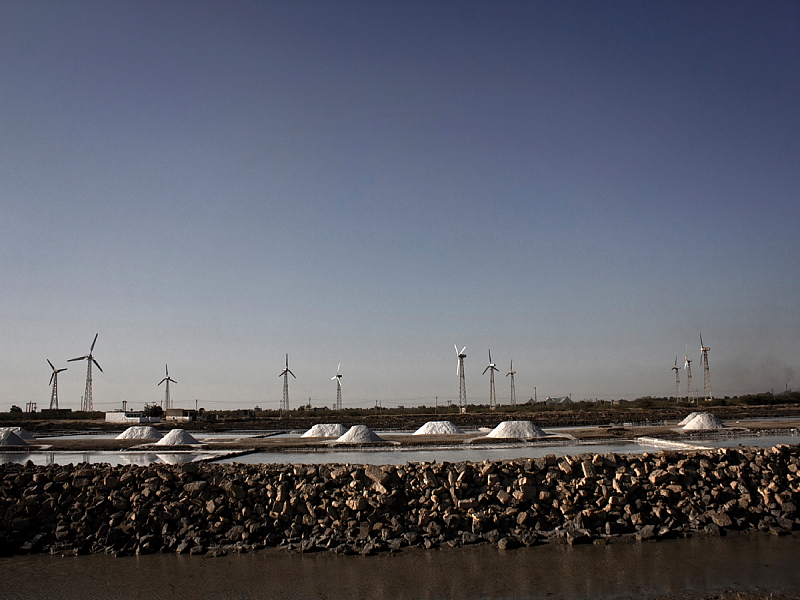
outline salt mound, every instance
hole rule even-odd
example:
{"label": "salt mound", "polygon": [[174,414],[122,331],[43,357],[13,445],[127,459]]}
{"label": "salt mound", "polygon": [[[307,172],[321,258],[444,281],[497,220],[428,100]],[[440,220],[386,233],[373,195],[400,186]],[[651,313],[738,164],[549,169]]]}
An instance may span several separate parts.
{"label": "salt mound", "polygon": [[722,429],[726,427],[720,419],[711,413],[698,413],[692,420],[683,427],[683,430],[715,430]]}
{"label": "salt mound", "polygon": [[27,445],[25,441],[10,428],[0,429],[0,446],[22,446]]}
{"label": "salt mound", "polygon": [[305,432],[301,437],[305,438],[328,437],[335,437],[337,438],[345,434],[349,430],[343,424],[315,424],[312,428]]}
{"label": "salt mound", "polygon": [[368,427],[364,425],[356,425],[352,427],[344,434],[337,439],[335,443],[344,443],[353,444],[375,442],[380,442],[384,441],[381,437],[376,434]]}
{"label": "salt mound", "polygon": [[118,439],[159,439],[163,437],[158,430],[151,426],[131,426],[115,438]]}
{"label": "salt mound", "polygon": [[686,416],[683,420],[678,423],[678,426],[685,426],[697,416],[702,413],[698,412],[691,412],[690,414]]}
{"label": "salt mound", "polygon": [[159,445],[174,446],[199,444],[198,440],[185,430],[179,429],[173,429],[155,444]]}
{"label": "salt mound", "polygon": [[537,438],[547,435],[541,428],[529,421],[506,421],[501,423],[496,427],[486,437],[511,439],[512,438],[522,439]]}
{"label": "salt mound", "polygon": [[415,435],[436,435],[463,434],[464,432],[456,425],[449,421],[432,421],[425,424],[412,434]]}
{"label": "salt mound", "polygon": [[19,437],[24,440],[30,440],[34,439],[34,436],[22,427],[11,427],[5,428],[15,433]]}

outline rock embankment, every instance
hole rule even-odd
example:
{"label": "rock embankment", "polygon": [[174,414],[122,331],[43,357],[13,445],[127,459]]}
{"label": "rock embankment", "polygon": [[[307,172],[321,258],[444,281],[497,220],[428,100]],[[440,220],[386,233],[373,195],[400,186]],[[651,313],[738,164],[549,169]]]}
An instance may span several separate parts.
{"label": "rock embankment", "polygon": [[747,448],[637,455],[591,455],[477,463],[424,463],[401,466],[196,464],[111,467],[107,465],[44,466],[5,464],[0,467],[0,543],[5,553],[48,552],[65,554],[173,552],[214,555],[278,546],[301,551],[328,550],[364,554],[414,545],[428,547],[489,542],[504,548],[560,539],[575,543],[628,534],[643,539],[688,535],[694,533],[719,534],[729,530],[769,530],[777,534],[800,528],[797,505],[800,495],[800,447],[783,445],[767,449]]}

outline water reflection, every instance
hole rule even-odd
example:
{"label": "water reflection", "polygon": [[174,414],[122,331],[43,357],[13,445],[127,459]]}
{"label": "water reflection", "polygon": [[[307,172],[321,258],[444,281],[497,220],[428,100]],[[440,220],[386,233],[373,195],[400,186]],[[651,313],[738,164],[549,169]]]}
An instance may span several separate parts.
{"label": "water reflection", "polygon": [[396,555],[383,554],[375,557],[339,556],[326,553],[302,555],[274,551],[210,559],[194,556],[168,554],[120,558],[100,555],[65,558],[43,555],[0,558],[4,597],[33,600],[88,599],[208,599],[325,598],[329,599],[374,598],[409,600],[418,598],[499,599],[579,599],[644,598],[667,595],[683,597],[687,592],[705,596],[725,589],[738,591],[787,592],[793,598],[800,589],[800,547],[797,536],[778,537],[754,534],[641,543],[616,542],[605,546],[574,546],[551,545],[508,551],[482,546],[436,551],[406,551]]}

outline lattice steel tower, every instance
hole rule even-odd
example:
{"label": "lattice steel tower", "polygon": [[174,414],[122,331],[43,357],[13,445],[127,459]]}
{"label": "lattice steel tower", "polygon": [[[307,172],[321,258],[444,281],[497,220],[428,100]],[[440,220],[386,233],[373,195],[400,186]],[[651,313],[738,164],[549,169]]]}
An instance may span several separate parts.
{"label": "lattice steel tower", "polygon": [[681,401],[680,386],[680,377],[679,375],[680,369],[677,365],[677,357],[676,355],[674,367],[671,369],[675,371],[676,381],[676,401]]}
{"label": "lattice steel tower", "polygon": [[59,369],[57,370],[54,366],[52,362],[47,359],[47,361],[52,368],[52,372],[50,380],[50,385],[52,385],[52,389],[50,403],[50,410],[58,410],[58,398],[57,385],[58,373],[65,371],[68,368]]}
{"label": "lattice steel tower", "polygon": [[691,402],[692,400],[696,401],[695,391],[692,386],[692,381],[691,364],[692,360],[688,358],[688,352],[685,357],[685,364],[684,368],[687,370],[687,400]]}
{"label": "lattice steel tower", "polygon": [[459,408],[461,412],[466,412],[467,400],[464,368],[464,358],[466,358],[465,347],[459,352],[457,347],[454,343],[455,350],[457,354],[457,373],[459,377]]}
{"label": "lattice steel tower", "polygon": [[713,400],[708,360],[708,354],[710,347],[703,346],[702,335],[700,335],[701,347],[701,359],[703,367],[704,383],[704,398],[707,402]]}
{"label": "lattice steel tower", "polygon": [[340,374],[340,369],[341,363],[337,367],[337,372],[335,376],[330,379],[332,380],[336,380],[337,384],[337,395],[336,399],[335,410],[342,410],[342,392],[341,379],[344,375]]}
{"label": "lattice steel tower", "polygon": [[499,370],[492,361],[491,356],[491,352],[489,349],[489,364],[484,370],[482,374],[486,374],[487,370],[489,371],[490,375],[490,385],[489,404],[490,410],[496,410],[496,398],[494,377],[494,373]]}
{"label": "lattice steel tower", "polygon": [[165,391],[165,396],[163,406],[164,411],[172,409],[172,406],[170,394],[170,382],[178,383],[170,377],[168,373],[168,365],[165,365],[165,372],[166,376],[158,383],[159,387],[161,384],[166,382]]}
{"label": "lattice steel tower", "polygon": [[510,365],[510,369],[506,376],[506,377],[511,376],[510,383],[510,403],[512,407],[516,407],[515,383],[514,378],[516,372],[513,369],[513,358]]}
{"label": "lattice steel tower", "polygon": [[286,358],[285,368],[281,372],[279,376],[284,378],[283,389],[283,397],[281,407],[282,410],[289,411],[289,396],[288,375],[292,374],[292,377],[296,379],[296,377],[293,373],[288,366],[288,352]]}
{"label": "lattice steel tower", "polygon": [[92,354],[94,348],[99,334],[96,334],[91,346],[89,354],[85,356],[71,359],[67,362],[82,360],[87,360],[87,371],[85,393],[81,402],[81,411],[89,412],[93,411],[92,382],[92,363],[103,373],[103,370],[94,358]]}

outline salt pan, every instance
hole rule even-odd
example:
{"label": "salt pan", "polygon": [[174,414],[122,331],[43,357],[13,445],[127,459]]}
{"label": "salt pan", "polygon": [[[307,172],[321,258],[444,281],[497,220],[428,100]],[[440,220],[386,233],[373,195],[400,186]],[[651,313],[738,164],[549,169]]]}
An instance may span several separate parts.
{"label": "salt pan", "polygon": [[726,427],[720,419],[711,413],[698,413],[692,420],[683,427],[683,430],[715,430],[722,429]]}
{"label": "salt pan", "polygon": [[464,432],[456,425],[449,421],[432,421],[425,424],[412,434],[415,435],[442,435],[463,434]]}
{"label": "salt pan", "polygon": [[13,432],[23,440],[30,440],[34,439],[34,436],[22,427],[10,427],[9,430]]}
{"label": "salt pan", "polygon": [[375,442],[380,442],[384,441],[381,437],[374,433],[370,428],[365,425],[356,425],[352,427],[344,434],[336,440],[336,443],[344,443],[353,444]]}
{"label": "salt pan", "polygon": [[158,439],[162,438],[162,434],[158,430],[151,426],[133,426],[126,429],[126,430],[116,437],[116,439]]}
{"label": "salt pan", "polygon": [[501,423],[496,427],[486,437],[496,438],[515,439],[523,439],[538,438],[547,435],[541,428],[529,421],[506,421]]}
{"label": "salt pan", "polygon": [[199,444],[198,440],[185,430],[179,429],[173,429],[155,444],[160,445],[171,446],[190,445],[194,445]]}
{"label": "salt pan", "polygon": [[312,438],[335,437],[337,438],[345,434],[349,430],[343,424],[315,424],[312,428],[305,432],[301,437],[306,438]]}
{"label": "salt pan", "polygon": [[698,412],[691,412],[690,414],[686,416],[683,420],[678,423],[678,426],[685,426],[697,416],[702,413]]}
{"label": "salt pan", "polygon": [[27,445],[25,441],[9,428],[0,429],[0,446],[22,446]]}

